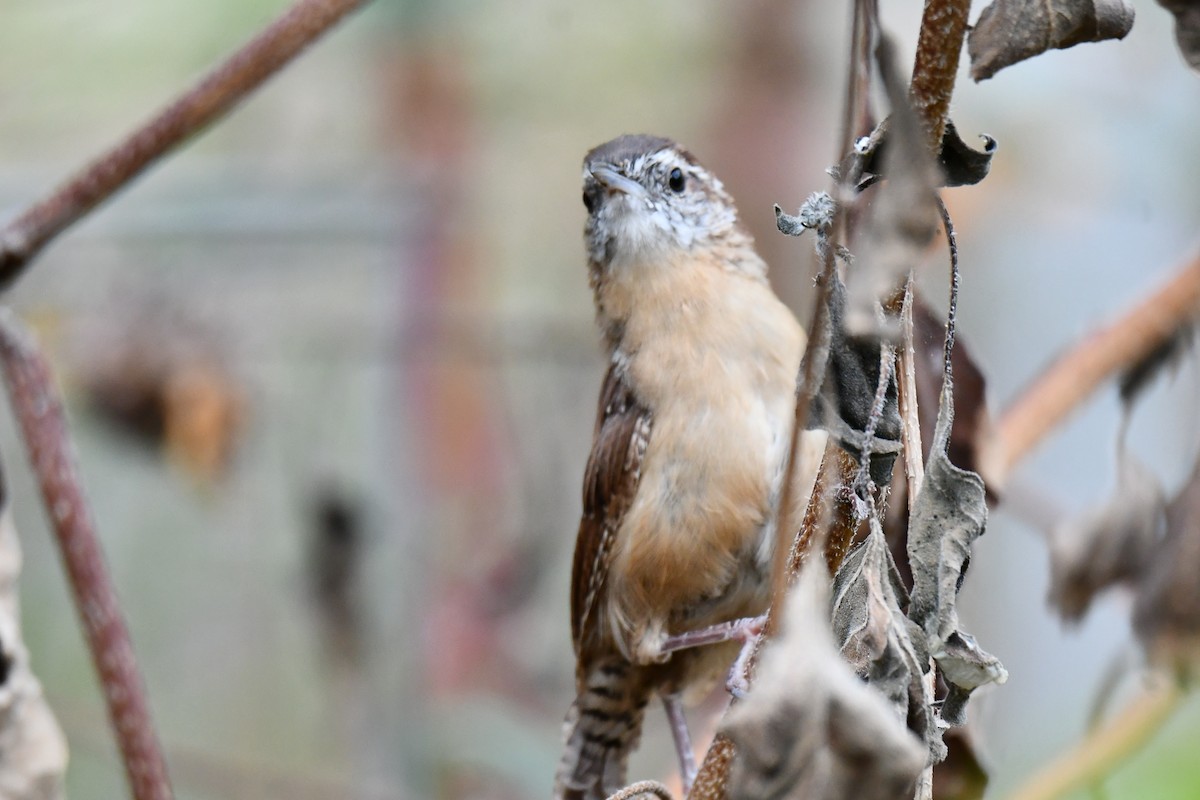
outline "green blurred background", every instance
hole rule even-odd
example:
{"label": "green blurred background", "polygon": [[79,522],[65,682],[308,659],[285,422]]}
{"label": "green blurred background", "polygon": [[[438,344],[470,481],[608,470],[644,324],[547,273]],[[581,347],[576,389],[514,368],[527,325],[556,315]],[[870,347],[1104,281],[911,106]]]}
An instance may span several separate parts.
{"label": "green blurred background", "polygon": [[[774,233],[771,203],[792,207],[826,184],[839,118],[849,14],[842,4],[807,0],[442,3],[379,0],[331,34],[220,124],[56,242],[8,298],[37,328],[67,388],[83,471],[137,647],[180,798],[547,797],[572,680],[566,596],[581,477],[602,368],[580,244],[579,160],[588,148],[621,132],[656,132],[682,140],[726,181],[770,262],[779,292],[806,318],[810,246]],[[978,86],[962,77],[953,116],[966,137],[985,131],[1000,140],[992,176],[978,188],[950,190],[964,268],[961,322],[999,408],[1054,353],[1155,286],[1199,240],[1200,83],[1176,54],[1166,13],[1146,2],[1128,40],[1049,54]],[[119,137],[284,7],[264,0],[0,0],[0,205],[10,214]],[[1043,533],[1001,508],[980,543],[963,596],[966,626],[1010,668],[1011,680],[972,708],[998,797],[1079,737],[1106,665],[1132,648],[1124,599],[1105,598],[1079,629],[1066,630],[1046,611],[1047,559]],[[71,745],[70,797],[123,797],[123,780],[68,595],[10,419],[3,419],[0,442],[27,559],[22,588],[27,644]],[[1024,466],[1015,480],[1036,489],[1053,514],[1078,514],[1112,490],[1116,392],[1105,391]],[[1200,443],[1194,358],[1139,409],[1130,443],[1173,491],[1189,470]],[[1200,797],[1200,704],[1193,700],[1148,749],[1110,781],[1110,797]],[[668,735],[654,712],[632,773],[663,778],[673,771]],[[910,57],[921,4],[884,2],[886,22]],[[924,282],[935,305],[944,305],[944,257],[935,253]]]}

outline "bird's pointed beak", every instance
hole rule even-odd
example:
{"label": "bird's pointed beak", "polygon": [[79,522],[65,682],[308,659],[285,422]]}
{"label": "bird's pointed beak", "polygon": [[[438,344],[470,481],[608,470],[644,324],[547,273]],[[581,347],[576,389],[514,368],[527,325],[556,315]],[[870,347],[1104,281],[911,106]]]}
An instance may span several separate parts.
{"label": "bird's pointed beak", "polygon": [[622,174],[611,166],[606,164],[588,164],[589,174],[594,178],[611,193],[616,192],[637,197],[644,196],[647,192],[641,184]]}

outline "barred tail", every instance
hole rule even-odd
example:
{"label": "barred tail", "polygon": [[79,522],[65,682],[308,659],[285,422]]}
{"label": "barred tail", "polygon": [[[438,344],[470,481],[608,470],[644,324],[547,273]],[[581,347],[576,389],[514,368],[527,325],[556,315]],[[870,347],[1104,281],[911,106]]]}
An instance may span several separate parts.
{"label": "barred tail", "polygon": [[586,675],[582,690],[569,710],[564,724],[565,750],[555,779],[554,800],[602,800],[624,786],[628,757],[639,741],[646,706],[651,694],[637,667],[622,659],[616,658],[595,664]]}

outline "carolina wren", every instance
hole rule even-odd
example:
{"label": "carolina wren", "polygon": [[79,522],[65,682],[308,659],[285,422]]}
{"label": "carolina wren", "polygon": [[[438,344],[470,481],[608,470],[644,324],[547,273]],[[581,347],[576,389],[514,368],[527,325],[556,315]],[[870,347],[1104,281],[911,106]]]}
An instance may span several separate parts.
{"label": "carolina wren", "polygon": [[[583,509],[574,558],[570,621],[577,660],[577,697],[566,720],[566,748],[556,779],[555,798],[602,798],[624,785],[627,757],[637,743],[646,704],[656,694],[665,700],[686,775],[690,750],[679,702],[682,693],[703,694],[731,663],[736,649],[729,643],[672,652],[667,637],[762,613],[767,606],[778,503],[794,418],[796,377],[806,339],[800,324],[767,284],[766,269],[721,182],[673,140],[645,135],[625,135],[593,149],[584,159],[583,197],[588,213],[585,231],[590,283],[609,361],[599,401],[593,445],[584,476]],[[807,503],[823,443],[808,438],[796,472],[798,508]]]}

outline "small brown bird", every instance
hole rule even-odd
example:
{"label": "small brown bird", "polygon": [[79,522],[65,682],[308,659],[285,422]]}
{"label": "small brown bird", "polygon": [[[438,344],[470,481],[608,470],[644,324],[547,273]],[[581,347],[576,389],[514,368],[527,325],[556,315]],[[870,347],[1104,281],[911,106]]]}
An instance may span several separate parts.
{"label": "small brown bird", "polygon": [[[584,159],[585,242],[598,322],[610,359],[599,401],[593,445],[584,476],[583,510],[574,558],[571,603],[572,634],[577,661],[577,697],[566,719],[566,748],[556,779],[555,798],[603,798],[624,785],[627,757],[637,743],[646,704],[656,694],[662,697],[676,737],[686,788],[694,774],[680,695],[703,694],[728,667],[737,649],[733,643],[675,651],[667,638],[765,612],[768,599],[775,521],[794,416],[795,384],[806,337],[795,317],[770,289],[764,264],[721,182],[673,140],[645,135],[626,135],[593,149]],[[807,503],[824,440],[805,433],[794,496],[800,509]]]}

